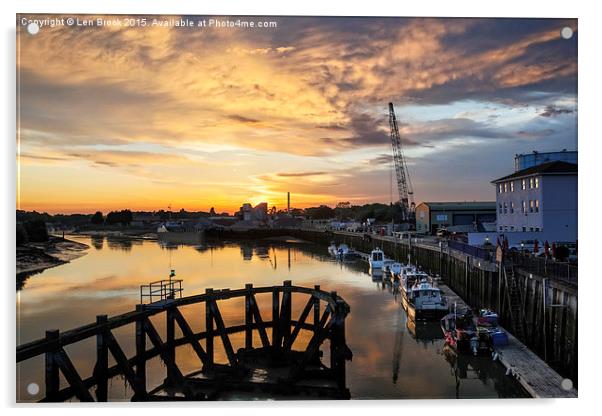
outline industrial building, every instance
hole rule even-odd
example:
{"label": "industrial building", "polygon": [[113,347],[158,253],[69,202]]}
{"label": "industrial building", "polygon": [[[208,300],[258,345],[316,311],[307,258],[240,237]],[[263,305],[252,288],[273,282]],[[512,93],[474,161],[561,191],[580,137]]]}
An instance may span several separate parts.
{"label": "industrial building", "polygon": [[483,230],[483,224],[495,222],[496,218],[496,203],[492,201],[490,202],[423,202],[416,207],[416,232],[426,234],[434,234],[440,228],[445,228],[461,226],[467,229],[465,231],[479,231]]}
{"label": "industrial building", "polygon": [[266,202],[258,203],[254,208],[250,203],[244,203],[236,215],[243,221],[252,222],[266,222],[268,218],[268,206]]}
{"label": "industrial building", "polygon": [[575,242],[577,238],[577,199],[578,165],[562,161],[552,161],[526,168],[492,181],[496,188],[497,224],[497,232],[508,238],[511,244],[530,239],[553,242]]}
{"label": "industrial building", "polygon": [[533,151],[532,153],[516,154],[514,159],[515,171],[516,172],[545,163],[556,161],[561,161],[574,164],[578,164],[578,151],[568,151],[564,148],[562,151],[554,152],[543,152]]}

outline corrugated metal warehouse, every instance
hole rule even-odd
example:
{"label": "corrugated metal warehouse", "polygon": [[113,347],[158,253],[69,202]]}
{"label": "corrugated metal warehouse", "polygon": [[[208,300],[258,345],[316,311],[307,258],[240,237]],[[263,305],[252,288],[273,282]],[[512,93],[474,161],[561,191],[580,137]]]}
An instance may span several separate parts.
{"label": "corrugated metal warehouse", "polygon": [[437,229],[461,225],[474,226],[474,232],[481,228],[483,223],[491,223],[496,221],[496,205],[495,201],[488,202],[423,202],[416,207],[416,229],[418,233],[431,234],[436,233]]}

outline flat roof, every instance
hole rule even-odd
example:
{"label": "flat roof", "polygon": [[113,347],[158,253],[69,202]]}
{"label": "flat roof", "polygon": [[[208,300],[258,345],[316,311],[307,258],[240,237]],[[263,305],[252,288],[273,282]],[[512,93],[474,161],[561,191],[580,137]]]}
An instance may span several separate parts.
{"label": "flat roof", "polygon": [[430,210],[462,211],[471,210],[496,210],[496,201],[461,201],[459,202],[422,202],[417,206],[424,205],[428,206]]}
{"label": "flat roof", "polygon": [[579,165],[562,161],[551,161],[524,169],[492,181],[490,183],[496,183],[502,181],[530,176],[538,174],[539,175],[553,175],[568,174],[570,175],[577,174]]}

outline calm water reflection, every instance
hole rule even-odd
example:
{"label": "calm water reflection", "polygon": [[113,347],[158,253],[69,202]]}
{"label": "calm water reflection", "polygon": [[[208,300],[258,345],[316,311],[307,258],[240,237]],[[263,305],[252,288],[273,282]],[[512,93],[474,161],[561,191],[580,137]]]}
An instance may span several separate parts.
{"label": "calm water reflection", "polygon": [[[199,246],[167,246],[151,241],[93,237],[76,237],[72,238],[90,245],[88,254],[67,264],[44,271],[27,279],[17,296],[17,340],[19,344],[43,337],[46,329],[58,328],[62,331],[92,322],[98,314],[116,315],[133,309],[139,298],[139,285],[168,276],[170,265],[184,282],[185,295],[197,294],[207,288],[239,288],[250,282],[257,286],[281,284],[283,280],[292,280],[295,285],[312,286],[317,283],[325,290],[336,290],[352,307],[347,321],[347,342],[353,353],[353,361],[347,364],[347,383],[353,398],[373,399],[410,398],[453,398],[520,397],[525,394],[514,381],[506,377],[502,367],[485,358],[457,357],[445,349],[438,324],[416,325],[408,321],[392,288],[378,277],[367,275],[367,266],[361,262],[340,264],[329,258],[325,247],[300,242],[226,243],[210,243]],[[44,392],[32,397],[26,392],[28,383],[36,382],[43,386],[43,358],[38,358],[18,365],[17,396],[22,401],[40,399]],[[95,354],[94,339],[66,348],[79,371],[85,376],[91,375]],[[232,300],[220,307],[227,325],[243,322],[242,303]],[[198,360],[190,347],[181,347],[177,352],[184,373],[198,369]],[[134,329],[132,325],[114,332],[128,356],[134,352]],[[204,321],[203,308],[193,305],[182,310],[194,330],[201,330]],[[158,360],[152,360],[148,368],[149,386],[160,384],[166,371]],[[130,393],[122,379],[114,378],[110,387],[110,396],[114,401],[127,399]],[[271,307],[269,299],[257,298],[263,313],[267,314]],[[245,343],[241,336],[234,340],[236,349]],[[164,330],[163,322],[154,320],[158,330]],[[302,306],[301,301],[293,307],[298,315]]]}

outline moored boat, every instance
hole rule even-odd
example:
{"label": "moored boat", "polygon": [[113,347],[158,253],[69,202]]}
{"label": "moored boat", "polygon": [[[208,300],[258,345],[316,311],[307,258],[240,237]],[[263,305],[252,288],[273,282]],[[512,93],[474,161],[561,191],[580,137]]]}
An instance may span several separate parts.
{"label": "moored boat", "polygon": [[446,299],[439,288],[435,287],[429,279],[423,277],[410,288],[405,291],[402,295],[402,304],[406,310],[409,319],[414,320],[437,320],[446,315],[449,311]]}
{"label": "moored boat", "polygon": [[476,320],[470,309],[465,309],[461,311],[456,311],[445,316],[440,321],[442,330],[447,344],[458,352],[467,353],[475,355],[482,354],[490,354],[495,346],[507,344],[508,340],[507,334],[497,326],[497,314],[488,310],[481,310]]}
{"label": "moored boat", "polygon": [[401,263],[395,262],[389,266],[389,270],[390,278],[395,278],[396,276],[400,276],[403,266]]}
{"label": "moored boat", "polygon": [[333,241],[329,244],[328,249],[328,251],[331,256],[336,257],[337,253],[337,247],[334,241]]}
{"label": "moored boat", "polygon": [[370,269],[374,270],[375,269],[383,269],[385,258],[384,253],[381,249],[377,248],[371,251],[369,259]]}

